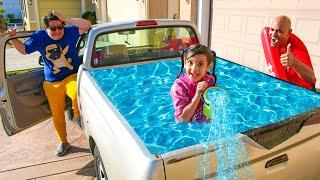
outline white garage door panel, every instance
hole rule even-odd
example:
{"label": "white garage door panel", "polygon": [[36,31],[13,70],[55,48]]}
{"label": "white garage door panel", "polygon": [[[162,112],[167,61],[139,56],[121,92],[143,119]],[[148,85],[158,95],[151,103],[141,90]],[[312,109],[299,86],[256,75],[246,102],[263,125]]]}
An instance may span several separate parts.
{"label": "white garage door panel", "polygon": [[316,0],[239,0],[213,0],[213,13],[211,39],[211,48],[215,50],[218,56],[222,57],[269,74],[265,61],[260,37],[260,33],[263,27],[271,24],[272,19],[276,16],[284,14],[290,17],[292,21],[293,32],[303,40],[309,51],[317,79],[317,88],[320,84],[320,1]]}
{"label": "white garage door panel", "polygon": [[[122,0],[107,0],[107,7],[108,15],[110,19],[111,22],[125,21],[132,20],[137,20],[142,19],[140,16],[140,3],[143,3],[138,1]],[[119,10],[119,7],[121,7],[121,10]]]}

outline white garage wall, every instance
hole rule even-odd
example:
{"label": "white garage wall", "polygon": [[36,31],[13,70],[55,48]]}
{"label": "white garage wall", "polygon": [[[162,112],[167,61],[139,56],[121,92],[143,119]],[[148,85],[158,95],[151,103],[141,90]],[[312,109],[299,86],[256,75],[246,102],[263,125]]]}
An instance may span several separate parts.
{"label": "white garage wall", "polygon": [[172,19],[174,15],[175,14],[179,14],[179,8],[180,4],[179,0],[168,0],[168,19]]}
{"label": "white garage wall", "polygon": [[113,22],[124,21],[135,20],[144,19],[144,9],[141,9],[141,7],[140,3],[142,3],[142,1],[130,0],[107,0],[107,10],[108,22]]}
{"label": "white garage wall", "polygon": [[225,58],[269,74],[265,61],[260,36],[261,29],[265,26],[269,26],[274,16],[286,15],[291,18],[293,32],[304,42],[307,47],[312,60],[313,66],[317,79],[317,86],[319,89],[320,81],[320,0],[233,0],[213,0],[212,7],[213,11],[213,15],[211,33],[211,49],[214,49],[219,57]]}

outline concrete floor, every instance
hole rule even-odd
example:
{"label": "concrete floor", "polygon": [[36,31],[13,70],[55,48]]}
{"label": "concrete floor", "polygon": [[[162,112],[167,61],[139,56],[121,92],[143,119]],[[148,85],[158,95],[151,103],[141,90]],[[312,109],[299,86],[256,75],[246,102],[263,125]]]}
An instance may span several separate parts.
{"label": "concrete floor", "polygon": [[10,137],[5,134],[1,122],[0,129],[0,179],[94,179],[95,174],[93,162],[93,158],[88,148],[88,146],[84,132],[73,123],[67,120],[67,125],[68,139],[71,145],[67,155],[63,157],[56,157],[55,153],[57,142],[54,131],[52,120],[50,119]]}

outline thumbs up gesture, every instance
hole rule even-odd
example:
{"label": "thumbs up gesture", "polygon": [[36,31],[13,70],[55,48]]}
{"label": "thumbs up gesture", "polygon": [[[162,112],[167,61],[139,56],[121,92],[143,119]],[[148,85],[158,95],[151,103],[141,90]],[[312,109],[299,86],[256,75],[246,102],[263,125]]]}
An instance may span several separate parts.
{"label": "thumbs up gesture", "polygon": [[281,64],[284,66],[289,66],[289,67],[294,65],[295,61],[295,57],[294,59],[292,52],[291,51],[291,44],[290,42],[287,46],[287,50],[286,53],[282,54],[281,53],[280,60]]}

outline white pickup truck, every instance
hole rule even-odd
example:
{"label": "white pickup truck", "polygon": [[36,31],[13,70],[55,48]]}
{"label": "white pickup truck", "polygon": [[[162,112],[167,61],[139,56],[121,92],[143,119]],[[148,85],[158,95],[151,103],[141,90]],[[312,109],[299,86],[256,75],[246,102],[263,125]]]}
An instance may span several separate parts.
{"label": "white pickup truck", "polygon": [[[78,72],[78,99],[84,128],[93,156],[98,179],[166,179],[170,180],[189,179],[314,179],[320,178],[320,94],[301,88],[256,71],[220,58],[213,59],[219,86],[229,94],[229,102],[224,110],[228,117],[220,121],[214,118],[211,123],[175,123],[173,116],[173,108],[169,92],[181,65],[179,50],[202,41],[194,25],[187,21],[175,20],[147,20],[143,21],[101,24],[93,26],[89,33],[78,40],[79,55],[83,62]],[[36,124],[50,117],[50,111],[42,89],[43,77],[42,68],[11,73],[6,65],[9,60],[7,54],[8,41],[12,38],[27,38],[32,32],[22,32],[13,37],[5,37],[1,40],[0,87],[1,104],[0,109],[2,122],[7,134],[12,135]],[[244,146],[228,147],[234,139]],[[229,152],[221,159],[224,149]],[[223,142],[224,137],[227,141],[217,146],[217,142]]]}

